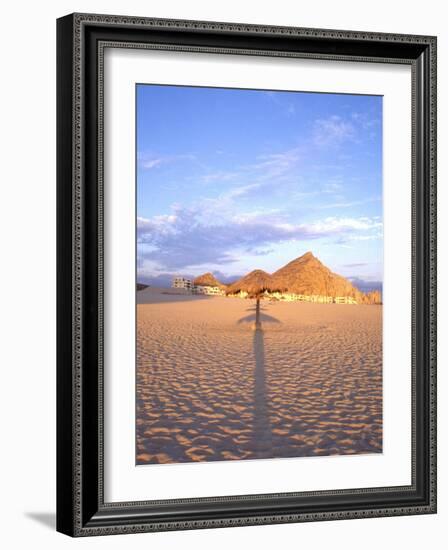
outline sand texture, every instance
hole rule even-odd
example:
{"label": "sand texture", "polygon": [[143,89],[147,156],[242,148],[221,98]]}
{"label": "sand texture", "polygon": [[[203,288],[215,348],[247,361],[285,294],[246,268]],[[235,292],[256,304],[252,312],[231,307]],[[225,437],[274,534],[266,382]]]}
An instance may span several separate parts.
{"label": "sand texture", "polygon": [[137,464],[313,456],[339,454],[377,453],[382,451],[382,306],[270,302],[262,301],[262,330],[254,330],[255,301],[226,297],[210,297],[168,294],[153,288],[138,292],[137,321]]}

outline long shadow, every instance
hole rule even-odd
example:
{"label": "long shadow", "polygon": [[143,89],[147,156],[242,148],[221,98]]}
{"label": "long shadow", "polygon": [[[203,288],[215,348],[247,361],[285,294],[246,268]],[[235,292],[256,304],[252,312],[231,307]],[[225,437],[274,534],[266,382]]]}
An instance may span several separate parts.
{"label": "long shadow", "polygon": [[254,384],[254,421],[252,438],[253,442],[252,444],[256,458],[268,458],[272,457],[272,432],[269,415],[266,382],[264,342],[264,334],[262,328],[258,328],[254,331],[253,346],[255,361]]}
{"label": "long shadow", "polygon": [[282,323],[278,318],[259,312],[268,308],[258,306],[247,308],[247,311],[254,311],[253,315],[248,315],[238,320],[237,324],[253,322],[255,327],[253,341],[253,347],[255,363],[254,378],[254,418],[252,438],[252,447],[255,458],[272,458],[272,429],[270,421],[267,393],[265,362],[264,340],[263,323]]}

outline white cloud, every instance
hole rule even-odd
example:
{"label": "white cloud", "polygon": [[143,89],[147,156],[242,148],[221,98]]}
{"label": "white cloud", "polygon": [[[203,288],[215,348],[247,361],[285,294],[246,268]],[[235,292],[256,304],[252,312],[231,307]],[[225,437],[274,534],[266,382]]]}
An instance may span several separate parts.
{"label": "white cloud", "polygon": [[211,172],[202,175],[200,179],[203,183],[224,182],[249,182],[268,182],[275,179],[275,183],[278,183],[278,178],[287,175],[298,163],[301,157],[301,152],[300,148],[292,148],[287,150],[275,153],[260,155],[255,158],[251,163],[238,166],[234,169],[228,171],[224,170]]}
{"label": "white cloud", "polygon": [[241,172],[229,171],[218,171],[216,172],[212,172],[201,176],[200,180],[204,183],[209,183],[222,181],[226,182],[230,181],[235,180],[241,177]]}
{"label": "white cloud", "polygon": [[315,121],[313,131],[313,140],[315,145],[322,146],[330,145],[331,146],[337,145],[341,142],[355,137],[355,127],[350,121],[342,119],[340,116],[334,115],[324,119],[319,119]]}
{"label": "white cloud", "polygon": [[265,91],[264,96],[270,101],[280,107],[279,112],[284,114],[286,117],[290,117],[295,116],[296,112],[295,104],[291,102],[287,99],[288,95],[283,92],[279,91]]}
{"label": "white cloud", "polygon": [[310,234],[337,234],[354,231],[365,231],[382,227],[382,222],[370,217],[348,218],[350,217],[329,217],[324,220],[309,224],[306,226],[307,230]]}
{"label": "white cloud", "polygon": [[160,165],[163,161],[162,157],[157,159],[153,159],[144,161],[141,161],[141,167],[145,169],[150,169]]}
{"label": "white cloud", "polygon": [[365,130],[369,130],[377,127],[381,125],[381,120],[375,116],[371,116],[367,113],[361,113],[355,112],[351,114],[351,118]]}
{"label": "white cloud", "polygon": [[324,209],[339,208],[348,208],[363,205],[369,203],[382,201],[382,197],[371,197],[362,200],[344,201],[321,205],[320,208]]}
{"label": "white cloud", "polygon": [[[340,237],[343,244],[350,236],[369,235],[372,230],[379,231],[383,224],[378,220],[366,217],[352,218],[329,217],[315,222],[295,224],[281,218],[273,211],[270,216],[263,212],[234,215],[226,219],[214,220],[206,215],[199,209],[184,209],[177,206],[171,215],[157,216],[150,219],[138,218],[138,241],[141,246],[141,257],[150,259],[158,264],[161,269],[182,269],[207,264],[222,265],[238,261],[242,251],[256,251],[279,243]],[[145,246],[150,246],[146,253]]]}
{"label": "white cloud", "polygon": [[327,182],[329,183],[324,183],[322,187],[322,192],[331,194],[339,192],[343,187],[341,183],[337,182]]}
{"label": "white cloud", "polygon": [[258,162],[248,166],[247,168],[251,170],[256,170],[261,172],[261,176],[265,179],[281,175],[287,172],[296,165],[301,157],[300,152],[300,148],[293,148],[282,152],[257,156]]}
{"label": "white cloud", "polygon": [[376,234],[370,235],[353,235],[348,238],[348,240],[355,241],[365,241],[374,240],[378,239],[383,238],[383,234],[381,232]]}
{"label": "white cloud", "polygon": [[163,164],[170,164],[181,161],[192,161],[196,160],[196,156],[190,153],[184,154],[162,155],[156,155],[149,153],[145,153],[139,152],[137,155],[137,159],[141,168],[145,170],[149,170],[160,166]]}

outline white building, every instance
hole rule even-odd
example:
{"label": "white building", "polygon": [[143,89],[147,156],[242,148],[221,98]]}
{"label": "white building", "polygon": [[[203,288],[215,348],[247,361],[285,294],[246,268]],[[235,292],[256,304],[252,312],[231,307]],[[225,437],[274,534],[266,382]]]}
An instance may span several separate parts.
{"label": "white building", "polygon": [[214,295],[224,295],[225,293],[223,289],[217,286],[196,285],[192,287],[193,294]]}
{"label": "white building", "polygon": [[172,284],[172,288],[185,289],[191,291],[192,291],[193,285],[191,280],[183,277],[175,277],[173,280]]}

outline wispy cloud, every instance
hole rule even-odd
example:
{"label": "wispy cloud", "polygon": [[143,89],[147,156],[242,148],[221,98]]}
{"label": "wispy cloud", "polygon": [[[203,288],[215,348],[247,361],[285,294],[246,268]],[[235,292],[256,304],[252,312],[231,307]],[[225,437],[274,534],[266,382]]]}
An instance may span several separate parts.
{"label": "wispy cloud", "polygon": [[215,172],[211,172],[203,175],[199,178],[203,183],[224,182],[228,182],[236,180],[241,178],[242,173],[237,171],[217,171]]}
{"label": "wispy cloud", "polygon": [[360,200],[343,201],[320,205],[320,208],[324,209],[345,208],[349,208],[375,202],[379,202],[383,199],[380,197],[372,197]]}
{"label": "wispy cloud", "polygon": [[322,188],[322,192],[325,193],[331,194],[335,193],[339,193],[343,188],[343,186],[339,181],[337,182],[328,182],[323,184]]}
{"label": "wispy cloud", "polygon": [[356,241],[365,241],[381,239],[383,238],[383,232],[379,232],[371,235],[354,235],[349,237],[349,240]]}
{"label": "wispy cloud", "polygon": [[307,226],[311,234],[323,234],[327,235],[332,234],[337,234],[354,231],[363,231],[382,228],[382,222],[376,218],[366,217],[353,218],[347,217],[342,218],[340,217],[329,217],[321,221],[312,223]]}
{"label": "wispy cloud", "polygon": [[149,153],[138,152],[137,156],[137,160],[140,168],[146,170],[150,170],[158,167],[165,164],[170,164],[175,163],[181,161],[196,161],[196,155],[188,153],[186,154],[160,155],[156,155]]}
{"label": "wispy cloud", "polygon": [[313,140],[316,145],[320,146],[337,145],[343,141],[355,138],[355,127],[352,122],[337,115],[333,115],[324,119],[317,119],[314,124],[313,133]]}
{"label": "wispy cloud", "polygon": [[[238,261],[241,251],[259,253],[265,248],[283,242],[305,241],[337,236],[341,237],[355,233],[367,232],[382,226],[381,222],[375,219],[366,217],[354,218],[344,218],[330,217],[311,223],[295,224],[274,217],[270,219],[263,215],[258,216],[253,214],[234,216],[223,223],[203,223],[200,210],[176,207],[171,215],[158,216],[148,219],[140,217],[137,221],[137,228],[140,256],[149,258],[163,269],[178,269],[210,264],[224,265]],[[145,251],[145,245],[150,249]]]}
{"label": "wispy cloud", "polygon": [[269,101],[280,107],[280,111],[287,117],[291,117],[295,116],[296,112],[296,107],[294,103],[288,100],[288,95],[283,92],[271,91],[266,91],[262,93]]}
{"label": "wispy cloud", "polygon": [[374,117],[368,115],[370,114],[363,112],[364,113],[354,112],[351,115],[352,120],[358,124],[365,130],[370,130],[379,127],[381,123],[381,119]]}
{"label": "wispy cloud", "polygon": [[145,169],[151,169],[156,167],[160,165],[164,162],[164,159],[160,158],[153,158],[155,159],[143,160],[141,162],[141,167]]}
{"label": "wispy cloud", "polygon": [[250,170],[256,170],[261,172],[265,179],[285,174],[292,168],[297,165],[298,162],[301,157],[300,152],[300,148],[296,147],[282,152],[260,155],[257,162],[247,167]]}
{"label": "wispy cloud", "polygon": [[282,151],[268,154],[262,154],[255,157],[251,163],[240,165],[230,170],[220,170],[206,173],[201,176],[200,180],[204,183],[227,182],[246,182],[250,181],[265,182],[278,178],[287,174],[296,167],[301,158],[301,148],[297,147]]}

